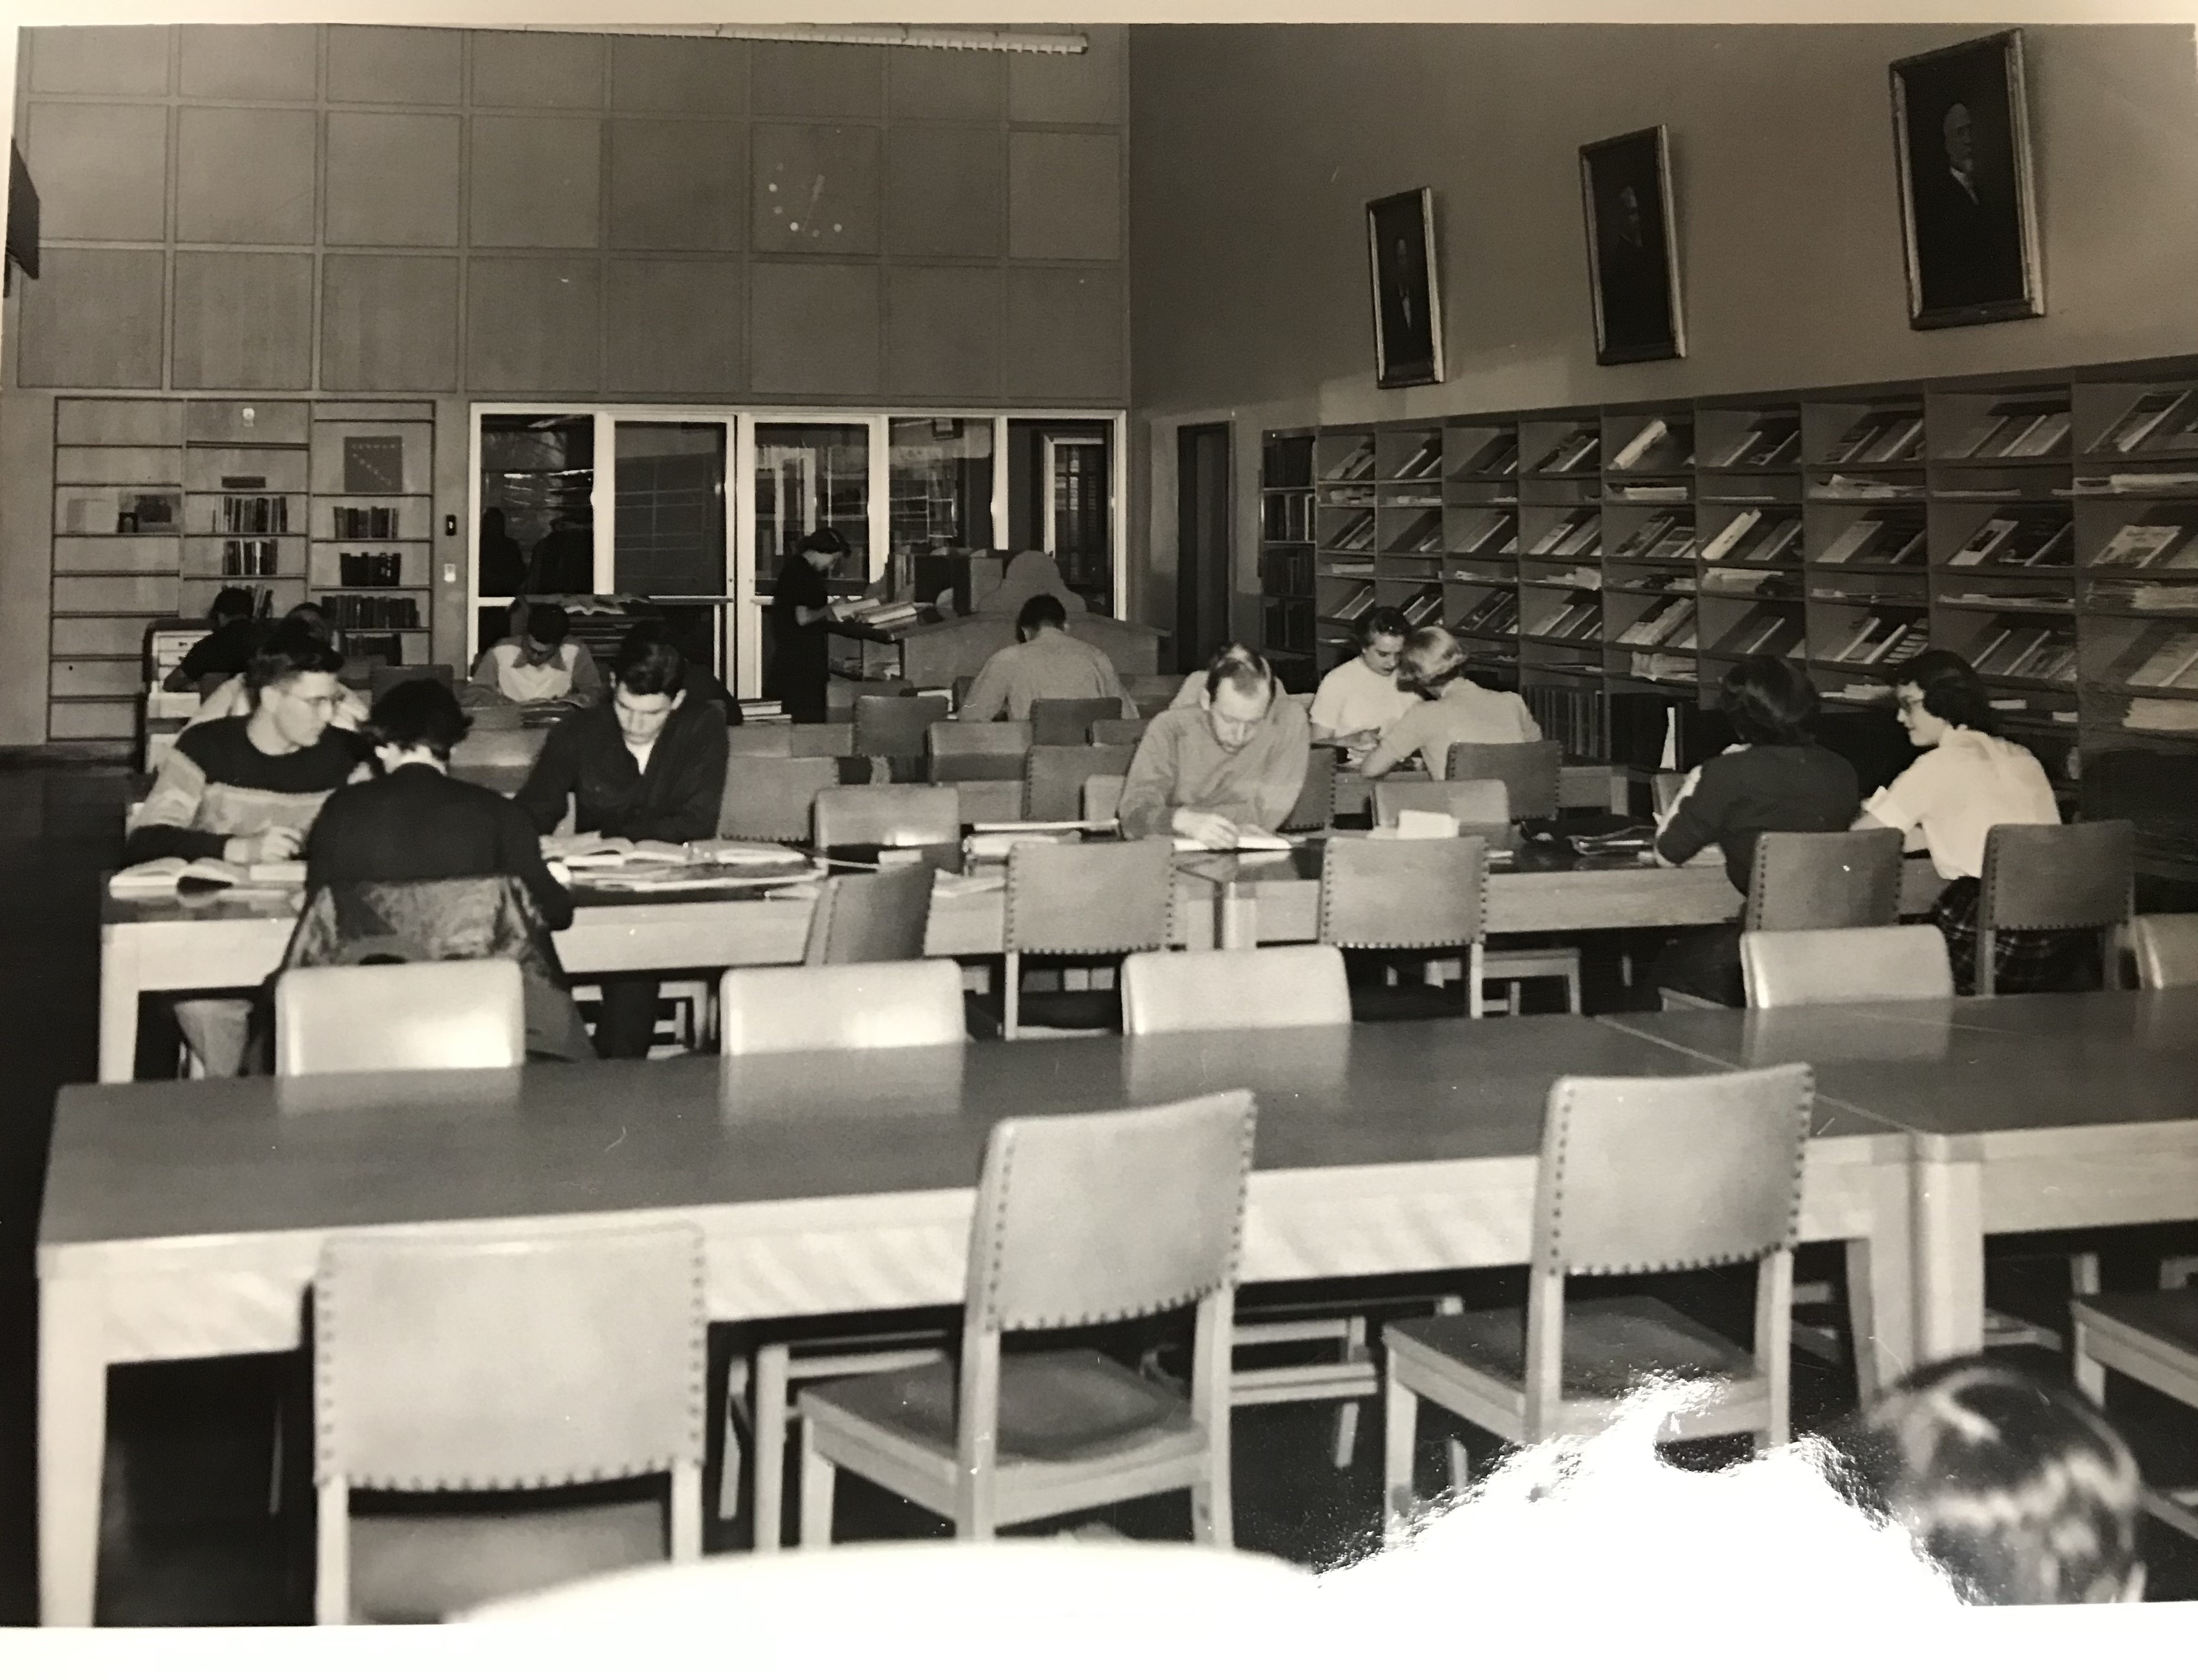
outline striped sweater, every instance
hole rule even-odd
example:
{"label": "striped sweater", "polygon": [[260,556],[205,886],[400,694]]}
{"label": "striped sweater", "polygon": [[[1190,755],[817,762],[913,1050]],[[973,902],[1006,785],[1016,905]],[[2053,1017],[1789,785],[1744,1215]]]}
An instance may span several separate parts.
{"label": "striped sweater", "polygon": [[314,747],[280,756],[264,753],[248,739],[247,718],[236,717],[200,724],[178,736],[143,804],[129,824],[124,853],[125,864],[165,857],[220,857],[229,837],[253,834],[276,825],[308,830],[329,793],[365,773],[363,744],[357,735],[331,728]]}

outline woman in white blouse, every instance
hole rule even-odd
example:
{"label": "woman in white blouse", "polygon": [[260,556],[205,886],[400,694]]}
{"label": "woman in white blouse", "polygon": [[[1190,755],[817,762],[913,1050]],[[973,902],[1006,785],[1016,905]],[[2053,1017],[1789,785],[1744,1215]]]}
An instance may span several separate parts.
{"label": "woman in white blouse", "polygon": [[[1888,827],[1903,831],[1910,850],[1926,849],[1945,885],[1932,910],[1933,918],[1945,935],[1957,985],[1965,995],[1974,991],[1979,899],[1987,833],[1997,824],[2059,824],[2059,809],[2044,770],[2029,750],[2000,737],[1987,691],[1966,661],[1950,653],[1931,649],[1899,668],[1895,676],[1902,722],[1922,754],[1890,784],[1865,800],[1854,828]],[[2000,992],[2052,990],[2064,977],[2075,948],[2067,934],[2031,930],[1996,935],[1995,984]]]}

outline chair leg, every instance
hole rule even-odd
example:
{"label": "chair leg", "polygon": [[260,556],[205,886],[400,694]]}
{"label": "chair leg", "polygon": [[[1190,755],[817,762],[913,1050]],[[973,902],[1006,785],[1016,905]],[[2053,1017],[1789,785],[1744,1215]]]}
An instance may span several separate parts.
{"label": "chair leg", "polygon": [[800,1503],[800,1542],[803,1548],[831,1544],[836,1467],[814,1450],[814,1425],[805,1417],[800,1425],[802,1455]]}
{"label": "chair leg", "polygon": [[2103,1408],[2105,1398],[2105,1368],[2089,1355],[2087,1330],[2079,1323],[2075,1326],[2073,1334],[2073,1376],[2080,1392],[2096,1406]]}
{"label": "chair leg", "polygon": [[323,1625],[345,1625],[349,1620],[348,1482],[334,1481],[319,1485],[317,1490],[317,1549],[316,1622]]}
{"label": "chair leg", "polygon": [[776,1551],[781,1548],[782,1530],[783,1470],[786,1445],[789,1352],[784,1344],[759,1347],[754,1359],[753,1399],[753,1548],[756,1552]]}
{"label": "chair leg", "polygon": [[677,1463],[672,1471],[669,1556],[673,1563],[698,1561],[702,1552],[702,1466],[698,1462]]}
{"label": "chair leg", "polygon": [[2069,1256],[2071,1293],[2076,1296],[2096,1295],[2102,1292],[2101,1258],[2096,1253],[2079,1253]]}
{"label": "chair leg", "polygon": [[1463,1442],[1453,1435],[1445,1439],[1449,1491],[1453,1494],[1462,1493],[1468,1487],[1471,1479],[1471,1468],[1468,1450]]}
{"label": "chair leg", "polygon": [[1354,1399],[1342,1402],[1338,1407],[1332,1455],[1333,1465],[1339,1470],[1349,1468],[1354,1456],[1360,1410],[1359,1403]]}
{"label": "chair leg", "polygon": [[740,1444],[744,1396],[752,1378],[749,1356],[737,1353],[729,1366],[726,1379],[724,1440],[719,1471],[717,1510],[719,1521],[729,1521],[737,1516],[740,1507],[742,1454]]}
{"label": "chair leg", "polygon": [[1002,1008],[1003,1038],[1011,1040],[1017,1038],[1020,1026],[1019,1009],[1020,971],[1019,953],[1011,950],[1004,954]]}
{"label": "chair leg", "polygon": [[1384,1382],[1384,1503],[1383,1529],[1385,1543],[1395,1544],[1405,1537],[1414,1507],[1412,1468],[1416,1432],[1417,1396],[1391,1375]]}
{"label": "chair leg", "polygon": [[1191,1489],[1194,1539],[1198,1543],[1228,1549],[1233,1547],[1233,1507],[1229,1455],[1209,1457],[1207,1473]]}
{"label": "chair leg", "polygon": [[1567,969],[1565,975],[1568,1013],[1578,1016],[1582,1011],[1580,967],[1576,959]]}

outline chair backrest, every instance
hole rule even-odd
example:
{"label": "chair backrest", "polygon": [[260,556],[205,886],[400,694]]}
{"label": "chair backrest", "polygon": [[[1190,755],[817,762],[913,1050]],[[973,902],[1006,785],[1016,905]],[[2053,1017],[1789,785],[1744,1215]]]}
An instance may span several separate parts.
{"label": "chair backrest", "polygon": [[2123,921],[2131,915],[2134,881],[2135,829],[2131,821],[2119,820],[2067,824],[1999,824],[1987,832],[1979,905],[1980,930],[2096,929]]}
{"label": "chair backrest", "polygon": [[944,960],[728,969],[720,984],[721,1049],[725,1055],[805,1050],[902,1049],[957,1043],[967,1035],[959,967],[953,961]]}
{"label": "chair backrest", "polygon": [[417,680],[434,680],[447,688],[456,689],[453,666],[445,664],[414,666],[379,666],[371,670],[369,678],[370,695],[377,700],[391,689],[408,682]]}
{"label": "chair backrest", "polygon": [[[813,805],[821,791],[839,785],[839,761],[829,758],[745,757],[730,760],[717,830],[722,838],[788,842],[807,841],[813,831]],[[739,730],[728,732],[735,735],[755,731]]]}
{"label": "chair backrest", "polygon": [[1033,821],[1074,821],[1082,817],[1081,793],[1086,779],[1100,775],[1125,775],[1135,750],[1128,746],[1034,745],[1026,757],[1023,770],[1023,817]]}
{"label": "chair backrest", "polygon": [[1283,832],[1304,832],[1327,828],[1334,817],[1334,786],[1340,763],[1338,749],[1324,744],[1309,747],[1306,774],[1295,802],[1280,826]]}
{"label": "chair backrest", "polygon": [[1032,738],[1032,726],[1026,723],[1004,722],[981,723],[948,721],[931,724],[925,733],[928,780],[936,783],[982,780],[1020,780]]}
{"label": "chair backrest", "polygon": [[846,757],[854,755],[852,724],[828,722],[821,724],[794,724],[782,726],[787,738],[788,755],[797,757]]}
{"label": "chair backrest", "polygon": [[1023,789],[1019,770],[1015,776],[1005,779],[966,780],[939,784],[952,788],[957,793],[962,823],[966,825],[1020,822],[1023,813]]}
{"label": "chair backrest", "polygon": [[1409,840],[1334,835],[1323,846],[1317,937],[1324,945],[1378,950],[1457,949],[1480,943],[1484,936],[1487,874],[1486,840],[1479,835]]}
{"label": "chair backrest", "polygon": [[966,1325],[979,1338],[1026,1328],[1074,1327],[1150,1316],[1233,1287],[1241,1249],[1245,1193],[1253,1146],[1254,1103],[1250,1091],[1236,1090],[1151,1108],[1002,1121],[993,1128],[986,1152],[971,1229]]}
{"label": "chair backrest", "polygon": [[577,1484],[699,1467],[704,1445],[706,1316],[701,1233],[690,1225],[533,1237],[335,1237],[325,1243],[313,1287],[317,1483],[403,1490],[488,1490]]}
{"label": "chair backrest", "polygon": [[1122,774],[1102,774],[1085,777],[1082,792],[1082,821],[1107,823],[1115,821],[1127,776]]}
{"label": "chair backrest", "polygon": [[1198,952],[1160,951],[1130,956],[1123,964],[1120,980],[1124,1029],[1131,1036],[1154,1033],[1346,1025],[1352,1020],[1350,997],[1341,952],[1329,945],[1309,945]]}
{"label": "chair backrest", "polygon": [[911,846],[960,844],[959,796],[953,788],[880,784],[825,788],[816,794],[813,825],[814,842],[821,847],[847,846]]}
{"label": "chair backrest", "polygon": [[2135,918],[2133,925],[2134,943],[2140,983],[2147,990],[2198,985],[2198,913],[2149,915]]}
{"label": "chair backrest", "polygon": [[915,962],[923,958],[935,870],[927,863],[830,877],[821,884],[811,919],[804,960],[805,965]]}
{"label": "chair backrest", "polygon": [[279,974],[275,991],[276,1070],[278,1074],[346,1073],[409,1070],[513,1068],[525,1064],[526,1046],[523,983],[520,964],[508,958],[469,961],[375,963],[364,966],[290,968]]}
{"label": "chair backrest", "polygon": [[1772,1008],[1792,1004],[1931,1000],[1953,997],[1954,984],[1944,936],[1934,924],[1743,933],[1739,944],[1746,996],[1751,1008]]}
{"label": "chair backrest", "polygon": [[1003,948],[1010,952],[1108,955],[1160,950],[1169,943],[1174,887],[1173,847],[1166,839],[1084,844],[1028,844],[1013,846],[1008,854]]}
{"label": "chair backrest", "polygon": [[1445,773],[1451,780],[1500,780],[1508,787],[1513,818],[1555,817],[1561,804],[1561,743],[1553,741],[1507,743],[1452,743],[1448,753]]}
{"label": "chair backrest", "polygon": [[1087,742],[1090,726],[1102,720],[1120,720],[1121,701],[1113,696],[1080,699],[1040,699],[1033,700],[1028,718],[1033,745],[1073,746]]}
{"label": "chair backrest", "polygon": [[1098,746],[1135,747],[1149,726],[1150,719],[1147,718],[1124,718],[1118,716],[1096,718],[1089,726],[1087,739],[1092,745]]}
{"label": "chair backrest", "polygon": [[728,759],[747,758],[785,758],[792,756],[791,728],[782,724],[765,723],[751,725],[728,726]]}
{"label": "chair backrest", "polygon": [[1514,813],[1508,784],[1497,779],[1464,780],[1454,778],[1444,781],[1375,781],[1372,788],[1375,821],[1378,826],[1395,827],[1398,814],[1404,810],[1433,811],[1454,816],[1462,827],[1496,828],[1509,824]]}
{"label": "chair backrest", "polygon": [[933,724],[946,720],[951,705],[946,696],[934,695],[858,694],[853,706],[853,753],[858,756],[916,759],[924,753],[926,731]]}
{"label": "chair backrest", "polygon": [[1902,838],[1898,829],[1881,828],[1825,833],[1765,832],[1758,836],[1743,927],[1768,932],[1887,926],[1898,921],[1902,864]]}
{"label": "chair backrest", "polygon": [[1753,1260],[1797,1241],[1803,1151],[1811,1122],[1814,1082],[1806,1066],[1794,1066],[1668,1078],[1563,1077],[1555,1081],[1548,1097],[1534,1214],[1532,1265],[1544,1274],[1610,1274],[1696,1269]]}

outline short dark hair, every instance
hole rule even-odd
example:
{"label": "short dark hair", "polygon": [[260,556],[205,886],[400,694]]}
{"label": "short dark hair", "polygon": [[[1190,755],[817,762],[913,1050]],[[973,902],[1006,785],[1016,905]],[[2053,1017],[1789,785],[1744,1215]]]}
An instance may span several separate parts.
{"label": "short dark hair", "polygon": [[554,602],[543,602],[529,606],[525,622],[525,635],[527,639],[548,645],[557,645],[564,641],[570,628],[570,617],[565,607]]}
{"label": "short dark hair", "polygon": [[1833,1433],[1836,1479],[1848,1500],[1878,1520],[1898,1522],[1922,1553],[1945,1571],[1963,1598],[1986,1605],[2109,1602],[2122,1597],[2136,1578],[2143,1483],[2129,1447],[2092,1405],[2063,1385],[1970,1354],[1917,1370]]}
{"label": "short dark hair", "polygon": [[1719,707],[1742,742],[1760,745],[1803,745],[1812,741],[1821,702],[1812,683],[1788,660],[1774,655],[1753,654],[1740,659],[1724,672],[1719,695]]}
{"label": "short dark hair", "polygon": [[847,555],[851,550],[846,540],[831,526],[819,526],[802,537],[797,545],[797,551],[804,554],[817,553],[839,556]]}
{"label": "short dark hair", "polygon": [[1992,735],[1999,734],[1999,724],[1986,685],[1966,660],[1944,649],[1927,649],[1894,669],[1892,676],[1896,685],[1913,685],[1919,689],[1924,707],[1934,717],[1949,724]]}
{"label": "short dark hair", "polygon": [[388,689],[373,704],[364,731],[373,743],[401,749],[427,747],[438,759],[447,762],[455,747],[468,735],[471,723],[451,689],[433,677],[404,681]]}
{"label": "short dark hair", "polygon": [[255,696],[265,687],[305,673],[338,674],[344,669],[345,659],[318,631],[300,620],[287,619],[278,623],[254,652],[246,671],[247,687]]}
{"label": "short dark hair", "polygon": [[1264,686],[1271,686],[1274,679],[1271,667],[1260,654],[1240,643],[1230,643],[1218,651],[1206,670],[1205,690],[1209,699],[1214,697],[1224,683],[1247,695]]}
{"label": "short dark hair", "polygon": [[1369,609],[1360,618],[1357,628],[1357,638],[1362,647],[1369,647],[1378,637],[1393,636],[1400,638],[1409,638],[1414,628],[1400,610],[1393,607],[1378,606]]}
{"label": "short dark hair", "polygon": [[210,620],[236,618],[251,618],[255,616],[255,598],[250,590],[238,586],[229,586],[219,589],[209,606],[207,617]]}
{"label": "short dark hair", "polygon": [[1032,632],[1046,625],[1066,630],[1067,613],[1062,602],[1050,593],[1040,593],[1027,599],[1018,613],[1016,625],[1019,631]]}
{"label": "short dark hair", "polygon": [[639,695],[677,695],[685,688],[688,667],[686,658],[675,645],[656,635],[639,631],[630,634],[620,644],[611,663],[611,673],[617,684],[629,694]]}
{"label": "short dark hair", "polygon": [[284,621],[305,623],[324,628],[328,627],[329,616],[326,607],[319,602],[306,598],[284,613]]}

